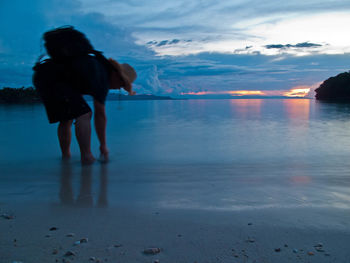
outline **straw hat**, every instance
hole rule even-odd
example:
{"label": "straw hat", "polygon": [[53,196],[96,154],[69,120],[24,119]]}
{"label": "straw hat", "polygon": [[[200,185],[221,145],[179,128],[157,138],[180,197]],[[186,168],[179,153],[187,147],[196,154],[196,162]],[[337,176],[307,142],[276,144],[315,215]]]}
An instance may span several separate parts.
{"label": "straw hat", "polygon": [[[137,78],[137,74],[134,68],[128,64],[126,63],[120,64],[115,60],[111,58],[108,59],[112,66],[114,70],[112,71],[111,78],[111,89],[120,89],[120,87],[122,87],[132,95],[135,93],[132,90],[132,84],[135,80]],[[120,83],[120,81],[117,81],[121,79],[123,83]]]}

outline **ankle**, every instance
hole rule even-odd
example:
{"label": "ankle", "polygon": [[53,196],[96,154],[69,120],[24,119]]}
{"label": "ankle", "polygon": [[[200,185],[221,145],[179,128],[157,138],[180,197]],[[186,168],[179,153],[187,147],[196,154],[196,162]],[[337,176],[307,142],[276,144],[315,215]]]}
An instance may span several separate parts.
{"label": "ankle", "polygon": [[62,153],[62,159],[70,159],[71,157],[71,153],[69,152],[64,152],[66,153]]}

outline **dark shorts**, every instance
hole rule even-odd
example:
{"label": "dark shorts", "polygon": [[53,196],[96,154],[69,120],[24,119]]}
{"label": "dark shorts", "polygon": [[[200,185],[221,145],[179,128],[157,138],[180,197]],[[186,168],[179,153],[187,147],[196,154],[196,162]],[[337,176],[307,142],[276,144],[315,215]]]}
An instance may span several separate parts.
{"label": "dark shorts", "polygon": [[91,95],[94,99],[103,104],[105,104],[105,101],[108,94],[110,84],[109,81],[109,74],[104,65],[97,58],[93,56],[88,55],[86,56],[82,56],[77,58],[72,61],[71,65],[75,80],[76,81],[74,85],[82,94]]}
{"label": "dark shorts", "polygon": [[84,114],[91,112],[91,109],[84,99],[82,95],[87,94],[91,95],[98,101],[104,104],[108,91],[109,85],[107,72],[102,65],[94,57],[86,56],[75,59],[69,63],[57,63],[52,60],[47,60],[36,67],[33,77],[33,82],[40,95],[45,106],[48,118],[50,123],[75,119]]}

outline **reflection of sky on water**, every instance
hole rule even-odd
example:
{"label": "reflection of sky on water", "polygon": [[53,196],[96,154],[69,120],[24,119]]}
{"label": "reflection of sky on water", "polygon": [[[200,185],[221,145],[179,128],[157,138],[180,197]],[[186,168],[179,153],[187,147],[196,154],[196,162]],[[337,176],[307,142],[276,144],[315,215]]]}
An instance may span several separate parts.
{"label": "reflection of sky on water", "polygon": [[[0,106],[1,149],[0,147],[1,182],[0,201],[41,200],[53,202],[92,205],[110,204],[208,208],[213,209],[241,209],[275,207],[350,207],[350,183],[348,158],[350,154],[350,105],[320,103],[305,99],[298,100],[253,99],[249,100],[206,100],[122,102],[123,110],[117,111],[117,102],[107,103],[108,119],[108,139],[112,161],[104,167],[97,163],[88,169],[79,165],[79,154],[77,144],[73,139],[73,158],[69,165],[61,166],[55,125],[48,125],[43,106]],[[98,146],[95,134],[92,142],[96,154]]]}

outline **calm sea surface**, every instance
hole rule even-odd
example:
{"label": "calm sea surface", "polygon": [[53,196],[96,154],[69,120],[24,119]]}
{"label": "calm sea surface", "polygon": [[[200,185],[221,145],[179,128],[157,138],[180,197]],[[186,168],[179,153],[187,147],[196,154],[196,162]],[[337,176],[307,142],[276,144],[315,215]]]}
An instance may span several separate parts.
{"label": "calm sea surface", "polygon": [[[237,99],[231,100],[124,101],[120,102],[112,101],[107,102],[108,125],[107,134],[111,160],[107,165],[96,164],[81,168],[77,143],[74,137],[72,143],[72,161],[62,165],[56,134],[57,125],[49,125],[42,105],[0,106],[0,202],[34,201],[66,204],[101,205],[145,205],[163,207],[237,210],[276,207],[329,207],[350,208],[350,105],[321,103],[314,100],[302,99]],[[93,132],[92,150],[98,157],[98,142]]]}

